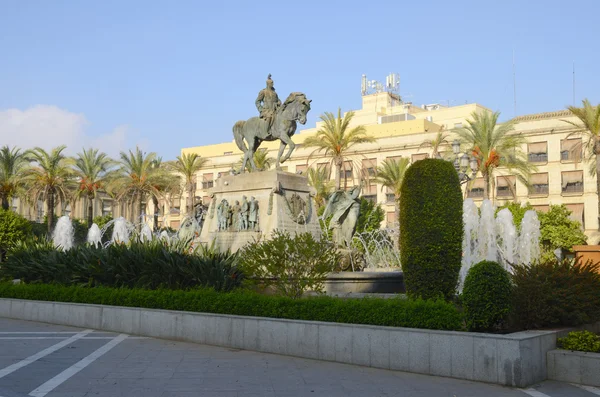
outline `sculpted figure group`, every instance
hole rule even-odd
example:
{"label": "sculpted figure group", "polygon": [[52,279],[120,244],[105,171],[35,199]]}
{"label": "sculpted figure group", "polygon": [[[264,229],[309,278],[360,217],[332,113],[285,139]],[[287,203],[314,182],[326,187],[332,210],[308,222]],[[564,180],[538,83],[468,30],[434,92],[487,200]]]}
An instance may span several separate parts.
{"label": "sculpted figure group", "polygon": [[217,217],[218,231],[247,231],[245,230],[255,231],[259,231],[258,222],[258,202],[254,197],[250,197],[250,201],[248,201],[246,196],[242,196],[242,202],[235,200],[234,204],[230,205],[226,199],[222,199],[217,208]]}

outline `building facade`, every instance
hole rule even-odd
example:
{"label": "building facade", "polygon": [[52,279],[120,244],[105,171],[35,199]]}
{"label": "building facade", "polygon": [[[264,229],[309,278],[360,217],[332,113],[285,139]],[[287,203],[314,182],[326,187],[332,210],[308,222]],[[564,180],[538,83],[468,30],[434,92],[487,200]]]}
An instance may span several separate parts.
{"label": "building facade", "polygon": [[[588,236],[588,243],[597,243],[600,236],[598,232],[598,211],[595,178],[588,173],[589,165],[583,158],[581,137],[576,136],[577,129],[563,120],[578,121],[567,110],[516,117],[515,133],[524,135],[528,142],[522,149],[536,168],[532,176],[529,188],[507,170],[499,169],[491,187],[491,197],[498,206],[510,201],[531,203],[536,209],[544,211],[552,204],[564,204],[573,212],[572,218],[579,221]],[[440,145],[439,152],[444,159],[454,159],[450,143],[455,137],[451,130],[464,126],[473,112],[489,112],[490,110],[476,103],[449,107],[438,104],[415,106],[401,101],[399,96],[386,92],[362,96],[362,108],[356,111],[351,126],[364,125],[368,135],[376,138],[375,142],[355,146],[342,172],[342,183],[349,187],[363,182],[362,195],[382,205],[386,213],[386,224],[396,223],[393,194],[369,178],[385,159],[405,157],[412,162],[431,156],[431,147],[422,144],[427,140],[433,139],[439,131],[448,131],[448,144]],[[239,168],[242,153],[231,139],[231,142],[182,149],[182,153],[195,153],[209,160],[204,168],[197,174],[196,195],[205,205],[210,202],[208,191],[220,175],[229,173],[232,168]],[[315,127],[299,131],[293,138],[297,146],[290,160],[282,164],[282,168],[290,172],[306,172],[309,167],[329,167],[329,160],[303,144],[306,138],[315,134],[322,125],[319,121]],[[477,178],[470,183],[463,186],[465,197],[470,197],[480,203],[483,198],[483,178]],[[177,214],[179,208],[185,208],[185,196],[176,200],[176,211],[165,210],[166,217],[161,219],[167,225],[178,226],[182,216]],[[267,149],[269,157],[276,157],[279,142],[265,142],[260,146]],[[335,177],[331,170],[331,180]]]}

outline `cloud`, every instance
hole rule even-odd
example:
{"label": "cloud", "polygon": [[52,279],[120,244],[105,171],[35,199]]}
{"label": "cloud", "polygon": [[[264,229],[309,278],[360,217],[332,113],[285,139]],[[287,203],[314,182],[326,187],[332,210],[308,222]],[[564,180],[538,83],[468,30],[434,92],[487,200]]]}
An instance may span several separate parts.
{"label": "cloud", "polygon": [[90,124],[84,115],[70,112],[51,105],[37,105],[24,110],[16,109],[0,110],[0,146],[7,145],[28,149],[38,146],[48,150],[59,145],[67,145],[67,154],[74,154],[84,147],[94,147],[112,156],[117,156],[120,151],[128,149],[128,143],[131,139],[132,132],[128,125],[121,125],[116,127],[110,132],[96,136],[91,136],[85,130]]}

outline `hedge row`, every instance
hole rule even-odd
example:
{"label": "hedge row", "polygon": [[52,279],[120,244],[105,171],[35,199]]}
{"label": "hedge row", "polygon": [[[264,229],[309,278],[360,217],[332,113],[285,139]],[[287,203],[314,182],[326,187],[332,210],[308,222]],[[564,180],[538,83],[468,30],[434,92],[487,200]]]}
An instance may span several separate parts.
{"label": "hedge row", "polygon": [[263,295],[244,290],[238,290],[226,293],[215,291],[211,289],[175,290],[152,290],[98,287],[92,288],[46,284],[24,284],[0,283],[0,297],[33,300],[97,304],[210,313],[330,322],[445,330],[463,330],[463,318],[454,305],[443,301],[370,298],[360,299],[343,299],[328,297],[315,297],[300,299]]}

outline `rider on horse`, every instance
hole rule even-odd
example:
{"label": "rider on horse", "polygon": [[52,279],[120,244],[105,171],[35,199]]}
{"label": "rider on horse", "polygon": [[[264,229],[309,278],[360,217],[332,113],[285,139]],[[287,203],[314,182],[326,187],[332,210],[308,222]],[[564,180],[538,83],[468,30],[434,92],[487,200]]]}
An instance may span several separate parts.
{"label": "rider on horse", "polygon": [[281,102],[274,88],[273,84],[273,80],[271,78],[271,74],[269,74],[266,83],[267,87],[263,89],[259,92],[258,96],[255,102],[256,107],[260,114],[260,118],[268,122],[268,131],[271,127],[277,110],[281,105]]}

